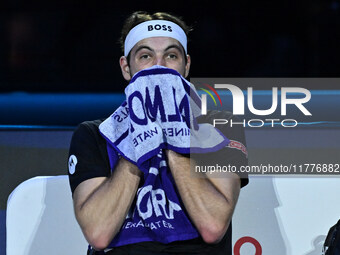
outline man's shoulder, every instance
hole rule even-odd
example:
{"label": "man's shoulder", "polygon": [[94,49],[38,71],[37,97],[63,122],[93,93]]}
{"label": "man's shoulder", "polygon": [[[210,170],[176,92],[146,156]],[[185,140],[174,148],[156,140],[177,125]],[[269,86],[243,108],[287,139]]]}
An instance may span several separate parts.
{"label": "man's shoulder", "polygon": [[84,126],[90,129],[98,129],[99,125],[105,120],[103,119],[96,119],[98,120],[93,120],[85,121],[79,124],[79,126]]}
{"label": "man's shoulder", "polygon": [[90,136],[96,138],[94,139],[99,139],[103,136],[100,135],[99,129],[99,125],[105,120],[103,119],[98,119],[96,120],[86,121],[82,122],[79,124],[78,125],[74,131],[74,135],[72,135],[76,137],[80,137],[83,139]]}
{"label": "man's shoulder", "polygon": [[103,119],[98,119],[96,120],[92,120],[81,122],[77,127],[75,131],[84,130],[90,131],[91,132],[95,132],[95,133],[99,132],[99,125],[105,120]]}

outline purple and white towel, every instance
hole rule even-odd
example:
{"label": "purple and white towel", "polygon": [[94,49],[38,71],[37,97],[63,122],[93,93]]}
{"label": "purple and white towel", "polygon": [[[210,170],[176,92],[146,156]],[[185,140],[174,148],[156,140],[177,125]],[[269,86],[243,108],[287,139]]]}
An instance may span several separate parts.
{"label": "purple and white towel", "polygon": [[211,152],[216,151],[228,145],[229,141],[222,133],[209,124],[198,124],[196,119],[200,114],[200,98],[193,87],[177,71],[160,66],[154,66],[136,73],[125,90],[126,100],[114,113],[99,126],[100,132],[107,141],[110,163],[113,170],[120,155],[136,165],[144,174],[144,183],[137,193],[136,200],[132,206],[119,234],[113,240],[110,247],[118,246],[145,241],[156,241],[164,243],[180,240],[188,240],[198,236],[198,232],[191,222],[181,201],[169,168],[168,168],[163,150],[169,149],[182,154]]}

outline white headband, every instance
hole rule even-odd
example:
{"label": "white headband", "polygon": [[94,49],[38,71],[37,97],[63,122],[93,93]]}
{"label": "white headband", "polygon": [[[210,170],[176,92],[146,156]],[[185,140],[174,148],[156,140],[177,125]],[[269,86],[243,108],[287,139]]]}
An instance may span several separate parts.
{"label": "white headband", "polygon": [[155,37],[170,37],[175,39],[180,42],[184,49],[187,55],[187,38],[185,33],[182,28],[178,25],[170,21],[166,20],[150,20],[152,21],[147,21],[139,24],[130,30],[125,40],[124,47],[124,55],[127,56],[133,47],[140,41],[146,38]]}

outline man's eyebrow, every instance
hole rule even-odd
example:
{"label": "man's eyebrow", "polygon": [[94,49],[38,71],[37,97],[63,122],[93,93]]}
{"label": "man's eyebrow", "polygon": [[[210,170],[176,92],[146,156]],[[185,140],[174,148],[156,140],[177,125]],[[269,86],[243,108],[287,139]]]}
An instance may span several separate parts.
{"label": "man's eyebrow", "polygon": [[[173,44],[169,45],[169,46],[165,48],[164,52],[165,52],[173,48],[177,49],[178,50],[182,53],[184,52],[181,46],[174,44]],[[135,54],[137,54],[140,50],[145,49],[149,50],[150,51],[154,52],[154,50],[150,47],[146,45],[140,45],[140,47],[139,45],[135,51]]]}
{"label": "man's eyebrow", "polygon": [[175,48],[181,52],[182,54],[183,51],[181,47],[181,46],[174,44],[170,45],[163,51],[166,51],[170,49]]}
{"label": "man's eyebrow", "polygon": [[148,46],[144,45],[140,45],[140,47],[139,45],[135,51],[135,54],[137,54],[137,52],[143,49],[146,49],[152,51],[154,50]]}

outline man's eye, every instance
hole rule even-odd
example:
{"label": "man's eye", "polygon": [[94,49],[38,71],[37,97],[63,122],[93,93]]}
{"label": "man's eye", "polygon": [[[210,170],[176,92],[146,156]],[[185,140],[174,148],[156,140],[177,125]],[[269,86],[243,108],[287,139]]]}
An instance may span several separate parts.
{"label": "man's eye", "polygon": [[176,59],[177,57],[177,55],[175,54],[168,54],[168,58],[172,59]]}
{"label": "man's eye", "polygon": [[148,59],[149,57],[149,55],[148,54],[144,54],[140,56],[140,59]]}

